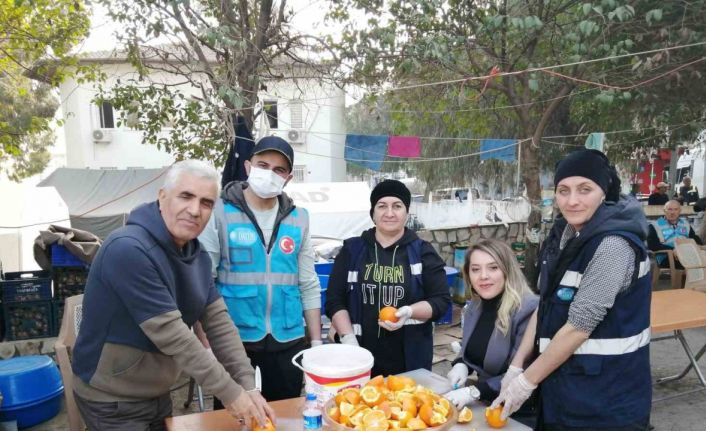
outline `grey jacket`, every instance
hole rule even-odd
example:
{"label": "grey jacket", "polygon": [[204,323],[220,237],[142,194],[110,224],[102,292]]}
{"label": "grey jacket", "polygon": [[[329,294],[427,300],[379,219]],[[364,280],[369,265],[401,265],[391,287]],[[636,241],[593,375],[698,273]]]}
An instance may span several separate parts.
{"label": "grey jacket", "polygon": [[512,316],[510,328],[507,335],[503,335],[497,328],[494,329],[489,342],[483,364],[473,364],[464,356],[469,339],[475,328],[481,313],[481,303],[479,299],[471,301],[465,312],[462,345],[460,356],[471,371],[477,371],[479,382],[485,382],[496,392],[500,392],[500,383],[506,371],[520,344],[532,314],[537,307],[539,299],[536,295],[530,294],[523,297],[520,308]]}

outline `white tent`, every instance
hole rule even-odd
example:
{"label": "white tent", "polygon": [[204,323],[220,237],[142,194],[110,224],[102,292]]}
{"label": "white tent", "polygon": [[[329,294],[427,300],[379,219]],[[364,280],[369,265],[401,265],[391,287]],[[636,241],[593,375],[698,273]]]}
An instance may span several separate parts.
{"label": "white tent", "polygon": [[5,272],[36,270],[40,268],[34,260],[33,249],[33,243],[40,230],[46,230],[50,224],[69,226],[69,212],[66,205],[54,187],[35,187],[36,181],[28,180],[20,184],[9,181],[5,177],[0,182],[0,194],[3,200],[3,209],[0,213],[0,258]]}
{"label": "white tent", "polygon": [[335,183],[291,183],[286,186],[285,191],[294,201],[297,206],[308,210],[310,217],[310,231],[313,238],[327,238],[343,240],[349,237],[360,235],[363,231],[373,226],[369,213],[370,207],[370,190],[366,182],[337,182]]}

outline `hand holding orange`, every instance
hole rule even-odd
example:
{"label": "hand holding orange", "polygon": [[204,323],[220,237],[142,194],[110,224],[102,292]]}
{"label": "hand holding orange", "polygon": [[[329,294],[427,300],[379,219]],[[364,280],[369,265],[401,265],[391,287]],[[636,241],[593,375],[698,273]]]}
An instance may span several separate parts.
{"label": "hand holding orange", "polygon": [[503,408],[502,404],[494,408],[487,407],[485,413],[486,421],[491,428],[503,428],[506,424],[508,420],[501,419],[501,415]]}
{"label": "hand holding orange", "polygon": [[256,420],[253,417],[252,421],[252,425],[251,427],[252,431],[276,431],[275,427],[269,418],[266,418],[266,424],[264,427],[260,427]]}
{"label": "hand holding orange", "polygon": [[379,320],[383,321],[387,321],[395,323],[399,320],[397,316],[396,315],[397,310],[396,308],[391,306],[387,306],[387,307],[382,308],[379,313]]}

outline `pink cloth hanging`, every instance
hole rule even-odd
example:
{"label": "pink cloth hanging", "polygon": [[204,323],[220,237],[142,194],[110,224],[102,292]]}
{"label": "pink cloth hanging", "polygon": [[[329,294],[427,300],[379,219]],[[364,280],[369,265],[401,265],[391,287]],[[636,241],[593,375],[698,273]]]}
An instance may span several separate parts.
{"label": "pink cloth hanging", "polygon": [[420,157],[421,149],[420,138],[416,136],[390,136],[388,146],[388,155],[398,157]]}

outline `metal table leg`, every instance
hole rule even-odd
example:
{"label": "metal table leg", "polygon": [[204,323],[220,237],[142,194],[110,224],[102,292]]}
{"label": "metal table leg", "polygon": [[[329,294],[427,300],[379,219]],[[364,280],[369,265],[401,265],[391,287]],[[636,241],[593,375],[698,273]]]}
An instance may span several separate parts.
{"label": "metal table leg", "polygon": [[197,384],[196,385],[196,389],[198,401],[199,411],[202,412],[205,410],[204,399],[203,393],[201,385]]}
{"label": "metal table leg", "polygon": [[689,363],[683,371],[677,375],[661,378],[656,381],[657,384],[681,379],[690,371],[693,366],[701,383],[706,387],[706,379],[697,364],[697,362],[703,355],[706,351],[706,344],[702,347],[695,357],[694,356],[681,330],[676,330],[674,335],[681,343],[689,359]]}
{"label": "metal table leg", "polygon": [[657,399],[653,399],[653,402],[662,401],[701,391],[706,390],[706,379],[697,362],[706,350],[706,344],[702,347],[695,357],[681,330],[675,330],[675,337],[680,341],[689,360],[689,364],[680,374],[656,380],[656,384],[678,380],[684,377],[688,372],[693,367],[701,384],[701,387]]}

